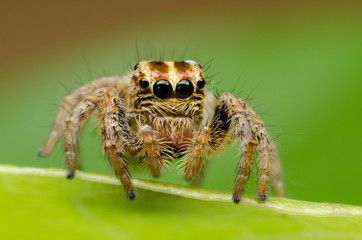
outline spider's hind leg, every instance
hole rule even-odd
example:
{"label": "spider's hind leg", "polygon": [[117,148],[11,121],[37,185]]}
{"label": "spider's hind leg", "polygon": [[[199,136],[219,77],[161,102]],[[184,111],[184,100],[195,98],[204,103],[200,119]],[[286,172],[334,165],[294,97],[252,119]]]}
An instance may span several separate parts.
{"label": "spider's hind leg", "polygon": [[271,162],[270,170],[271,182],[276,196],[281,197],[286,197],[286,194],[284,184],[282,178],[282,172],[280,160],[278,154],[277,149],[274,142],[272,140],[271,145],[272,149]]}

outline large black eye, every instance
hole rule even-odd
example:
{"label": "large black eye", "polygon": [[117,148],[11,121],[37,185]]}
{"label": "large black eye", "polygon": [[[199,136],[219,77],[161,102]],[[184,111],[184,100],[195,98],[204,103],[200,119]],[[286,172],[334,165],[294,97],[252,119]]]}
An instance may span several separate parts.
{"label": "large black eye", "polygon": [[196,84],[198,88],[203,88],[205,85],[205,80],[203,79],[199,79]]}
{"label": "large black eye", "polygon": [[193,93],[194,91],[194,87],[191,81],[187,80],[188,79],[183,79],[177,84],[176,89],[176,93],[178,97],[182,98],[186,98],[190,97]]}
{"label": "large black eye", "polygon": [[144,89],[146,89],[149,85],[149,81],[145,79],[141,79],[139,82],[140,87]]}
{"label": "large black eye", "polygon": [[162,79],[160,80],[158,80],[153,86],[153,91],[156,96],[161,99],[165,99],[169,97],[172,94],[173,90],[171,85],[169,81]]}

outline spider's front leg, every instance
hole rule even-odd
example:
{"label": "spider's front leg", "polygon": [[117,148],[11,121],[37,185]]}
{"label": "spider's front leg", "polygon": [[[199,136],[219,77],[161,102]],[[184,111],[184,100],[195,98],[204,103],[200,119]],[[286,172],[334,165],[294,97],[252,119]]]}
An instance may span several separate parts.
{"label": "spider's front leg", "polygon": [[126,163],[123,157],[124,154],[128,154],[134,152],[136,147],[136,142],[131,129],[125,115],[125,110],[118,95],[114,90],[112,90],[106,94],[100,103],[99,110],[100,110],[99,114],[101,123],[101,130],[103,147],[108,158],[118,177],[126,191],[129,199],[134,200],[136,196],[131,182],[131,178],[128,172]]}
{"label": "spider's front leg", "polygon": [[77,134],[80,129],[84,123],[93,113],[98,105],[99,101],[106,91],[105,87],[95,91],[92,95],[88,96],[74,108],[68,119],[65,122],[65,134],[64,132],[65,142],[66,160],[68,173],[67,176],[68,179],[74,179],[75,173],[77,166],[77,158],[76,154],[77,144]]}

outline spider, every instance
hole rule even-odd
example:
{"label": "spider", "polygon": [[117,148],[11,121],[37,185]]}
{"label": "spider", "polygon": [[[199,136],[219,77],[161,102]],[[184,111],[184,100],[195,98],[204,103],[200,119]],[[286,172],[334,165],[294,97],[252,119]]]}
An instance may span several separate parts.
{"label": "spider", "polygon": [[239,203],[243,189],[247,181],[255,156],[259,152],[258,171],[258,181],[257,196],[260,201],[265,202],[270,172],[275,193],[280,196],[284,196],[284,188],[281,179],[279,160],[274,146],[259,115],[241,99],[230,93],[223,93],[218,99],[211,93],[206,91],[206,81],[200,65],[191,59],[184,61],[142,61],[136,64],[131,75],[126,75],[119,77],[107,77],[94,80],[71,93],[63,98],[57,114],[54,126],[42,150],[38,152],[38,156],[45,157],[51,153],[56,143],[64,134],[67,171],[67,178],[73,180],[77,166],[77,134],[86,120],[94,113],[98,116],[103,147],[111,165],[114,169],[130,200],[134,200],[136,195],[127,166],[127,157],[138,157],[142,159],[154,177],[160,176],[163,167],[176,158],[180,158],[180,169],[187,180],[195,179],[201,174],[205,167],[207,160],[213,155],[221,151],[234,140],[238,140],[241,144],[242,157],[239,164],[232,197],[233,203]]}

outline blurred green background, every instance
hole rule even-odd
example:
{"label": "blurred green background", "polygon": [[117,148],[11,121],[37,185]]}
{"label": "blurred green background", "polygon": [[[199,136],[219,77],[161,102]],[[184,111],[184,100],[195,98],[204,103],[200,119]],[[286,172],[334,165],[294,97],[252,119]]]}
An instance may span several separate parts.
{"label": "blurred green background", "polygon": [[[217,3],[205,1],[194,2],[188,1],[170,3],[166,1],[127,3],[111,1],[96,5],[96,1],[51,4],[41,1],[30,4],[10,5],[1,10],[6,21],[1,21],[7,28],[1,33],[0,104],[1,113],[0,124],[1,164],[11,164],[27,166],[64,168],[65,162],[62,142],[58,144],[51,156],[43,159],[36,156],[52,126],[61,97],[90,80],[103,76],[121,75],[137,62],[137,48],[141,59],[195,59],[202,65],[212,63],[207,74],[213,78],[208,88],[212,91],[233,91],[243,98],[249,98],[249,104],[259,112],[278,145],[288,197],[302,200],[362,205],[361,179],[362,113],[361,109],[362,75],[362,4],[355,2],[293,2],[281,1],[270,3],[227,2]],[[235,145],[211,160],[202,188],[224,191],[232,191],[238,150]],[[79,139],[82,164],[85,171],[114,174],[103,154],[94,120],[86,125]],[[188,185],[175,169],[167,169],[159,180]],[[135,177],[151,179],[149,171],[132,166],[131,171]],[[251,177],[245,193],[255,195],[256,180]]]}

